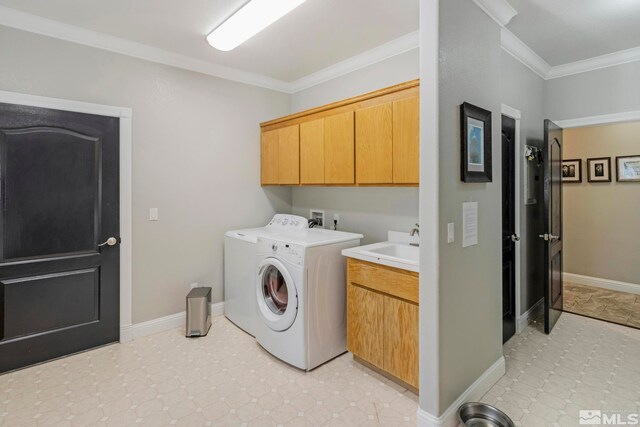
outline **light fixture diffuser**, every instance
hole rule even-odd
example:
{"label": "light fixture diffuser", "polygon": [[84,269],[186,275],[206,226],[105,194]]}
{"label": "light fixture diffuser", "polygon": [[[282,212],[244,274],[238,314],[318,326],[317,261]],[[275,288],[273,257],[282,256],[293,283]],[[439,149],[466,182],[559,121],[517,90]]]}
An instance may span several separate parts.
{"label": "light fixture diffuser", "polygon": [[241,44],[307,0],[250,0],[245,5],[209,34],[206,38],[208,43],[213,47],[222,51],[229,51]]}

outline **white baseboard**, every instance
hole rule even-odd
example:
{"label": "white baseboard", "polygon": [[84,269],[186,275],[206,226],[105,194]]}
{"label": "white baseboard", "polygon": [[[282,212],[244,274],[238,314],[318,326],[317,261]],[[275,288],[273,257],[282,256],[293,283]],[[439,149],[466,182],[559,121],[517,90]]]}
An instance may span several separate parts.
{"label": "white baseboard", "polygon": [[516,334],[520,334],[522,330],[523,330],[527,327],[531,320],[533,320],[537,318],[539,314],[543,309],[544,298],[539,299],[532,307],[516,319]]}
{"label": "white baseboard", "polygon": [[420,427],[450,427],[457,426],[460,422],[458,416],[458,408],[465,402],[477,401],[484,396],[499,379],[505,374],[506,370],[505,360],[502,356],[493,364],[459,396],[453,404],[449,406],[443,414],[437,417],[419,408],[417,414],[417,425]]}
{"label": "white baseboard", "polygon": [[[120,333],[120,342],[122,343],[161,332],[180,327],[185,325],[186,312],[182,312],[140,323],[131,325],[127,325],[121,326]],[[215,317],[223,315],[224,311],[224,302],[211,303],[211,316]]]}
{"label": "white baseboard", "polygon": [[611,290],[635,294],[640,294],[640,284],[636,284],[612,280],[593,277],[570,273],[563,272],[563,281],[568,282]]}

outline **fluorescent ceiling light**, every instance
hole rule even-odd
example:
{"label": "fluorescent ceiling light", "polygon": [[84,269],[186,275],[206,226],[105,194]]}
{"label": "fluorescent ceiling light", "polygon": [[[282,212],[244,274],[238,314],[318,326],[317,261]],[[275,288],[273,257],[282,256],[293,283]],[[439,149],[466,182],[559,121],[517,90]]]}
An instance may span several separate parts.
{"label": "fluorescent ceiling light", "polygon": [[247,40],[303,3],[306,0],[250,0],[245,5],[209,34],[206,39],[211,46],[219,50],[226,51],[230,51]]}

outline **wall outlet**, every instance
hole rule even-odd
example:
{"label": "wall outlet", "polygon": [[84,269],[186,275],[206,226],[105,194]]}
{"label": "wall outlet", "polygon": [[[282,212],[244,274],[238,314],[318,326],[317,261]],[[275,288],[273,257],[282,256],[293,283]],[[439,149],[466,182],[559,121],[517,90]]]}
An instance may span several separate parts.
{"label": "wall outlet", "polygon": [[335,224],[339,223],[339,215],[338,213],[334,213],[333,217],[334,221]]}
{"label": "wall outlet", "polygon": [[197,282],[192,283],[190,285],[190,289],[193,289],[199,287],[199,283]]}

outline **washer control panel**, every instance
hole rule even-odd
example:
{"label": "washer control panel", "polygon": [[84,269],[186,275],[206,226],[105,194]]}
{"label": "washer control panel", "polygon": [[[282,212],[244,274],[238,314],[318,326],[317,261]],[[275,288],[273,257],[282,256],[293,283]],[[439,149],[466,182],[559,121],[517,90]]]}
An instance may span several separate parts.
{"label": "washer control panel", "polygon": [[305,218],[300,216],[284,214],[276,214],[272,219],[267,226],[267,228],[284,230],[289,229],[304,229],[308,228],[308,220]]}
{"label": "washer control panel", "polygon": [[280,259],[294,264],[299,266],[303,265],[305,248],[302,246],[285,242],[268,239],[264,239],[260,238],[258,242],[258,253],[269,254],[276,256]]}

